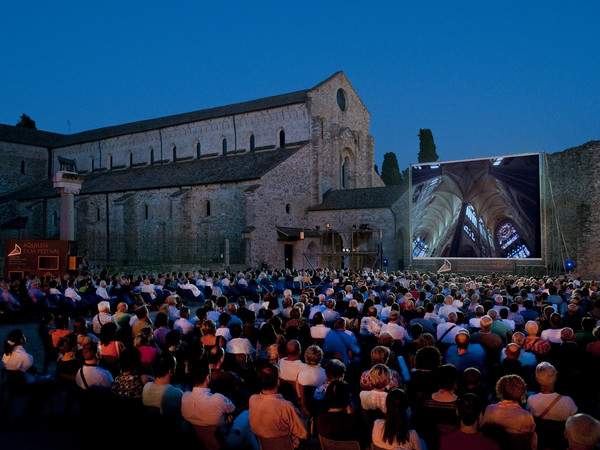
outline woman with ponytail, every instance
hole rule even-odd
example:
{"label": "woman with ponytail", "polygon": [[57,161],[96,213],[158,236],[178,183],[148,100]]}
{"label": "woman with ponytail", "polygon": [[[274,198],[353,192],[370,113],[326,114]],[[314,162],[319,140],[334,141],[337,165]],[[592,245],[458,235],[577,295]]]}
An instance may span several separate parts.
{"label": "woman with ponytail", "polygon": [[372,441],[375,447],[379,449],[408,450],[420,450],[421,448],[419,436],[416,431],[409,429],[408,416],[408,412],[409,404],[408,397],[404,391],[400,389],[392,389],[388,394],[386,400],[386,418],[375,420],[372,433]]}

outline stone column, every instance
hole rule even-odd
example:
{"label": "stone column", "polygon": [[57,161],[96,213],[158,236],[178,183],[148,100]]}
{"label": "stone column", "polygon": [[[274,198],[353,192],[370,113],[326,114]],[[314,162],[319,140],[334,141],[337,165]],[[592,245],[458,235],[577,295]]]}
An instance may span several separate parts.
{"label": "stone column", "polygon": [[81,186],[84,180],[84,176],[71,172],[60,171],[55,174],[53,180],[53,186],[61,196],[60,234],[60,240],[66,240],[71,241],[75,240],[74,213],[74,195],[79,194]]}

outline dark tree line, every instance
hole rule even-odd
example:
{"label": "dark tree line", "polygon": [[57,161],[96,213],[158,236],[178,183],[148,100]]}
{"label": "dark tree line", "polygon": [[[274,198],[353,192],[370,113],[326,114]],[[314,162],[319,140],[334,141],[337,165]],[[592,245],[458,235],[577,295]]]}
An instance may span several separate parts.
{"label": "dark tree line", "polygon": [[[408,167],[401,171],[400,170],[396,153],[389,152],[384,155],[381,171],[381,177],[386,186],[400,185],[408,187],[409,181],[409,172],[410,168]],[[420,129],[418,136],[420,141],[419,145],[418,162],[421,163],[435,162],[439,159],[431,130],[429,129]]]}

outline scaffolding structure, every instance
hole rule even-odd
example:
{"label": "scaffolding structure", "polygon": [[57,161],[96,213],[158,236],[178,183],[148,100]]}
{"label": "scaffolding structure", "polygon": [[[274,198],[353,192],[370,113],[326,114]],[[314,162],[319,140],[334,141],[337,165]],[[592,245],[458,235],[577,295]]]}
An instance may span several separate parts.
{"label": "scaffolding structure", "polygon": [[321,253],[312,256],[317,256],[321,267],[326,267],[330,269],[342,268],[356,270],[362,270],[368,268],[372,270],[377,269],[381,270],[383,265],[382,254],[382,231],[378,229],[372,229],[366,225],[354,226],[348,229],[337,229],[331,228],[328,224],[324,230],[318,230],[319,236]]}

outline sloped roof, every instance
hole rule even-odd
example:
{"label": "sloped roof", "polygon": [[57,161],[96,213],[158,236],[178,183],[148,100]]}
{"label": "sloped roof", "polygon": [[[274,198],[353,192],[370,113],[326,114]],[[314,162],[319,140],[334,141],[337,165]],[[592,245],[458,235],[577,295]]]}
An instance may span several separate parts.
{"label": "sloped roof", "polygon": [[0,124],[0,141],[11,142],[44,147],[51,147],[65,135],[26,128]]}
{"label": "sloped roof", "polygon": [[215,118],[240,114],[305,102],[308,89],[294,92],[240,103],[158,118],[140,121],[114,126],[101,128],[70,135],[63,135],[60,140],[56,143],[55,147],[59,147],[77,144],[124,135],[148,131]]}
{"label": "sloped roof", "polygon": [[309,208],[309,210],[316,211],[354,209],[378,209],[389,208],[397,201],[398,201],[407,188],[400,186],[387,186],[385,187],[379,187],[352,189],[333,190],[324,196],[323,201],[320,205]]}
{"label": "sloped roof", "polygon": [[[154,189],[222,183],[238,182],[258,179],[302,148],[306,143],[300,145],[269,151],[248,153],[230,156],[222,156],[206,159],[197,159],[179,163],[159,164],[133,169],[106,171],[86,175],[80,191],[81,195]],[[52,180],[44,181],[0,196],[0,201],[19,200],[23,201],[57,196]]]}
{"label": "sloped roof", "polygon": [[41,131],[0,124],[0,141],[13,142],[55,148],[78,144],[130,134],[144,132],[199,121],[279,107],[306,102],[309,92],[318,88],[326,83],[343,71],[338,71],[312,88],[274,96],[223,106],[163,117],[133,122],[119,125],[100,128],[69,135]]}
{"label": "sloped roof", "polygon": [[152,119],[145,120],[91,130],[69,135],[53,133],[0,124],[0,141],[5,141],[56,148],[104,139],[124,135],[149,131],[199,121],[273,108],[306,102],[308,90],[301,90],[295,92],[278,95],[245,102]]}

